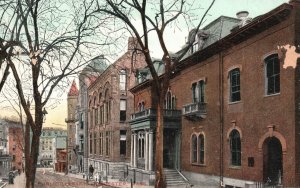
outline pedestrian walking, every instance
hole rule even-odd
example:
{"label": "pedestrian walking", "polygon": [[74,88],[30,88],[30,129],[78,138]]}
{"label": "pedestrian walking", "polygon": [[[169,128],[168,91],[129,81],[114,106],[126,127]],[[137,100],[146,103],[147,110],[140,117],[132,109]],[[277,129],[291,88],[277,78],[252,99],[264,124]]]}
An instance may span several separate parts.
{"label": "pedestrian walking", "polygon": [[90,165],[89,170],[89,176],[90,178],[93,177],[94,169],[92,165]]}

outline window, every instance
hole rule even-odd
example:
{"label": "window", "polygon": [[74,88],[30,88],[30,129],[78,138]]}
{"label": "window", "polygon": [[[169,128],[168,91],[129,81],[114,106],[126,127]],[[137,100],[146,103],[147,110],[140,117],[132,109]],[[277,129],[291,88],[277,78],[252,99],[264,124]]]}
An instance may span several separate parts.
{"label": "window", "polygon": [[107,123],[110,118],[110,105],[109,94],[109,90],[106,90],[105,95],[104,111],[104,123]]}
{"label": "window", "polygon": [[145,109],[145,104],[146,103],[142,102],[138,104],[138,108],[139,112],[146,110]]}
{"label": "window", "polygon": [[194,135],[192,137],[192,163],[196,163],[197,161],[197,137],[198,136]]}
{"label": "window", "polygon": [[109,149],[110,145],[110,133],[108,132],[106,132],[106,155],[108,156],[110,153],[110,147]]}
{"label": "window", "polygon": [[197,93],[197,83],[193,83],[192,86],[192,93],[193,103],[194,103],[198,102]]}
{"label": "window", "polygon": [[90,118],[89,123],[92,128],[93,124],[93,110],[90,110],[89,114]]}
{"label": "window", "polygon": [[145,137],[144,133],[140,132],[139,131],[138,138],[138,157],[140,158],[144,158],[144,149],[145,143],[144,145],[145,141]]}
{"label": "window", "polygon": [[98,123],[98,107],[97,107],[94,112],[95,112],[95,125],[99,124]]}
{"label": "window", "polygon": [[193,101],[191,102],[195,103],[199,103],[197,102],[204,103],[205,101],[205,81],[203,80],[201,80],[197,83],[193,83],[192,86],[192,97]]}
{"label": "window", "polygon": [[198,84],[199,90],[199,102],[204,103],[205,101],[205,84],[204,80],[200,80],[202,81],[199,81],[199,86]]}
{"label": "window", "polygon": [[165,99],[165,109],[170,109],[168,110],[175,109],[176,104],[175,103],[175,96],[170,93],[172,92],[168,91],[166,94]]}
{"label": "window", "polygon": [[265,59],[265,63],[266,85],[266,91],[267,95],[275,94],[280,92],[280,65],[279,61],[278,56],[277,54],[273,54]]}
{"label": "window", "polygon": [[103,140],[102,142],[103,137],[103,133],[101,131],[99,138],[99,150],[100,148],[99,153],[101,155],[103,155],[103,144],[102,146]]}
{"label": "window", "polygon": [[200,164],[204,164],[204,136],[201,134],[200,134],[198,139],[199,143],[199,162]]}
{"label": "window", "polygon": [[120,101],[120,121],[126,121],[126,100],[122,99]]}
{"label": "window", "polygon": [[205,155],[205,146],[204,135],[202,134],[199,135],[193,134],[191,140],[191,162],[194,163],[200,164],[204,164],[205,160],[204,161]]}
{"label": "window", "polygon": [[120,90],[124,91],[125,89],[126,91],[126,70],[122,69],[120,72]]}
{"label": "window", "polygon": [[120,155],[126,155],[126,130],[120,130]]}
{"label": "window", "polygon": [[97,140],[96,139],[97,135],[98,134],[94,133],[94,154],[96,154],[97,147],[96,146]]}
{"label": "window", "polygon": [[83,129],[84,127],[84,120],[83,122],[84,118],[83,113],[81,113],[80,116],[80,129]]}
{"label": "window", "polygon": [[80,141],[79,139],[80,145],[80,151],[83,151],[83,146],[84,140],[83,139],[83,135],[80,135]]}
{"label": "window", "polygon": [[238,131],[237,130],[233,130],[230,134],[230,143],[231,159],[231,165],[238,166],[242,165],[241,164],[241,144],[240,135]]}
{"label": "window", "polygon": [[240,71],[237,67],[236,69],[231,70],[229,74],[230,74],[230,102],[234,102],[239,101],[241,100],[240,91]]}
{"label": "window", "polygon": [[92,134],[90,134],[90,145],[89,143],[90,147],[90,154],[92,154]]}

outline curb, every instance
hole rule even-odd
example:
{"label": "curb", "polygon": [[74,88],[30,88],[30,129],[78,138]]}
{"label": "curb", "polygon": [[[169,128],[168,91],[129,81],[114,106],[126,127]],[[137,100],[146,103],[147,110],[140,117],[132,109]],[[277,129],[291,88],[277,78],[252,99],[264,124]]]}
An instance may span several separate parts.
{"label": "curb", "polygon": [[1,186],[0,187],[0,188],[4,188],[7,184],[7,182],[6,182]]}

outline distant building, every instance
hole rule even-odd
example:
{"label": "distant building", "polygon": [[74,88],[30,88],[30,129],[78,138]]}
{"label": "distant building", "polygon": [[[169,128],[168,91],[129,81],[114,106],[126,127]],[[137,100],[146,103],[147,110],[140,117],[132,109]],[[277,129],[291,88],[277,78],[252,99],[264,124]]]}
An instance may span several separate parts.
{"label": "distant building", "polygon": [[56,136],[56,137],[52,139],[53,147],[52,145],[53,151],[53,155],[52,153],[53,159],[53,163],[55,171],[62,172],[66,172],[67,168],[67,152],[66,148],[67,144],[67,136]]}
{"label": "distant building", "polygon": [[38,160],[38,164],[39,164],[42,166],[52,166],[53,164],[53,150],[54,152],[53,143],[53,138],[57,137],[58,136],[67,136],[67,131],[63,129],[59,128],[54,128],[44,127],[42,130],[42,132],[40,138],[40,143]]}
{"label": "distant building", "polygon": [[10,126],[9,129],[8,139],[9,147],[9,154],[12,158],[12,170],[18,170],[16,169],[23,170],[24,166],[23,161],[23,133],[22,128],[20,124],[15,124],[15,126]]}
{"label": "distant building", "polygon": [[7,120],[0,120],[0,172],[0,176],[7,175],[7,173],[11,170],[23,169],[23,137],[22,127],[20,123],[15,121]]}
{"label": "distant building", "polygon": [[78,101],[78,96],[79,92],[74,79],[68,94],[67,101],[68,106],[67,111],[68,117],[66,118],[67,128],[67,138],[68,136],[67,143],[67,167],[69,172],[73,172],[72,171],[76,172],[78,169],[77,163],[78,157],[79,147],[76,143],[76,127],[75,123],[76,121],[75,117],[76,109]]}
{"label": "distant building", "polygon": [[7,122],[4,120],[0,120],[0,177],[6,175],[6,173],[8,173],[11,168],[11,164],[12,158],[9,154],[8,149],[8,131]]}

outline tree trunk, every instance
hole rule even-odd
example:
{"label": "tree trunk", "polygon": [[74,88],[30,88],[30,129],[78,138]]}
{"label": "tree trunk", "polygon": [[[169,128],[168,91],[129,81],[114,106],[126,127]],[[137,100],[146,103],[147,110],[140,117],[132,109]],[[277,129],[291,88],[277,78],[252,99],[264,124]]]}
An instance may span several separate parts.
{"label": "tree trunk", "polygon": [[156,137],[156,142],[155,161],[156,173],[155,188],[164,188],[166,187],[163,169],[163,104],[162,100],[160,98],[157,104],[157,118]]}
{"label": "tree trunk", "polygon": [[[25,153],[26,167],[26,174],[25,172],[26,178],[26,188],[34,188],[37,161],[39,153],[40,136],[41,128],[39,127],[43,127],[36,124],[34,125],[38,128],[34,130],[32,130],[32,134],[31,147],[30,146],[30,144],[26,144],[25,148],[26,147],[30,147],[26,149],[27,155]],[[30,126],[26,127],[26,141],[27,143],[30,142],[30,137],[28,137],[30,134]]]}

